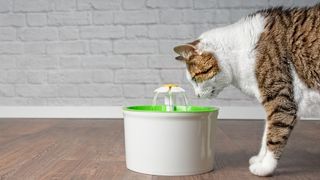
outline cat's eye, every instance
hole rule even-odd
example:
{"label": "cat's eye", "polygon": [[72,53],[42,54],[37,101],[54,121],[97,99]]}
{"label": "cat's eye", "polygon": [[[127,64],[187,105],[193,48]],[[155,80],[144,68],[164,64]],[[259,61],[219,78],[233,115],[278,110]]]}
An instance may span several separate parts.
{"label": "cat's eye", "polygon": [[175,57],[176,60],[183,61],[185,59],[181,56],[179,56]]}
{"label": "cat's eye", "polygon": [[196,77],[195,76],[191,79],[195,82],[196,85],[197,87],[199,82]]}

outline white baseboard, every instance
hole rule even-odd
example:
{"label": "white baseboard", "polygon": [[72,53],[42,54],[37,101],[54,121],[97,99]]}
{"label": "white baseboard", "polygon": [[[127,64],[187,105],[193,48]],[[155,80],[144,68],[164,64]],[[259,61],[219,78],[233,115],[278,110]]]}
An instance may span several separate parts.
{"label": "white baseboard", "polygon": [[119,106],[0,106],[0,118],[108,118],[112,119],[123,118],[122,113],[122,108]]}
{"label": "white baseboard", "polygon": [[[122,107],[118,106],[0,106],[0,118],[87,118],[110,119],[123,119]],[[264,110],[260,107],[247,107],[231,106],[226,107],[220,107],[219,115],[219,119],[237,119],[250,120],[263,119],[265,118],[265,114]],[[302,118],[308,120],[320,120],[320,116],[319,118]]]}

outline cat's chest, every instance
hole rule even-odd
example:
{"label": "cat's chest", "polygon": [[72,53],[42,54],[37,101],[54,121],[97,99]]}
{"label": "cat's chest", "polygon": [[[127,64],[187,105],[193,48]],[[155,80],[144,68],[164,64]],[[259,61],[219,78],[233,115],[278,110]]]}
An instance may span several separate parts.
{"label": "cat's chest", "polygon": [[[239,62],[241,62],[242,63],[234,67],[233,73],[234,75],[234,85],[239,88],[242,92],[249,96],[257,98],[260,102],[261,99],[257,81],[255,73],[256,69],[256,63],[255,54],[254,50],[249,52],[242,52],[238,54],[236,58],[234,58],[236,62],[234,62],[235,64]],[[239,60],[235,59],[239,58]]]}

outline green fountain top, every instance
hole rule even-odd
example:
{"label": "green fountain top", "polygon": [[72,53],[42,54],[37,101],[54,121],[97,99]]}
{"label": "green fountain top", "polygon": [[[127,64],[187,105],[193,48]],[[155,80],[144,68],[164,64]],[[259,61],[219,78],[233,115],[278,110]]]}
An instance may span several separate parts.
{"label": "green fountain top", "polygon": [[192,113],[209,112],[213,112],[218,111],[218,109],[213,107],[201,106],[174,106],[172,111],[168,111],[166,105],[143,105],[141,106],[133,106],[125,107],[124,110],[129,111],[148,112],[154,112],[173,113]]}
{"label": "green fountain top", "polygon": [[[194,113],[213,112],[218,111],[218,109],[213,107],[199,106],[193,106],[189,105],[184,89],[175,84],[166,84],[154,90],[155,95],[154,96],[152,105],[131,106],[123,108],[124,111],[146,112],[150,112],[171,113]],[[163,103],[157,104],[157,100],[160,94],[161,95],[163,96]],[[178,100],[179,97],[181,99],[180,103],[183,102],[182,104],[177,104]]]}

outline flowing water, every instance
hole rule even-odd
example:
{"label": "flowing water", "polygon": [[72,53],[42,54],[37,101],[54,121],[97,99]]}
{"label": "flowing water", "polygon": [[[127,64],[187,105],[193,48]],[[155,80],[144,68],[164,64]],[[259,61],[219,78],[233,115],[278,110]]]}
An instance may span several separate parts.
{"label": "flowing water", "polygon": [[187,97],[185,93],[183,93],[184,103],[185,101],[186,111],[187,111],[189,107],[189,103]]}
{"label": "flowing water", "polygon": [[155,106],[157,105],[157,100],[159,93],[160,92],[156,92],[154,96],[152,105]]}
{"label": "flowing water", "polygon": [[[171,93],[170,91],[166,93],[164,93],[164,105],[166,105],[166,111],[170,112],[175,111],[176,101],[177,96],[179,96],[179,94],[182,94],[182,96],[185,108],[185,111],[188,111],[189,103],[185,93],[184,92],[178,93]],[[155,92],[155,94],[152,102],[152,106],[156,106],[157,104],[157,100],[159,96],[160,92]]]}

